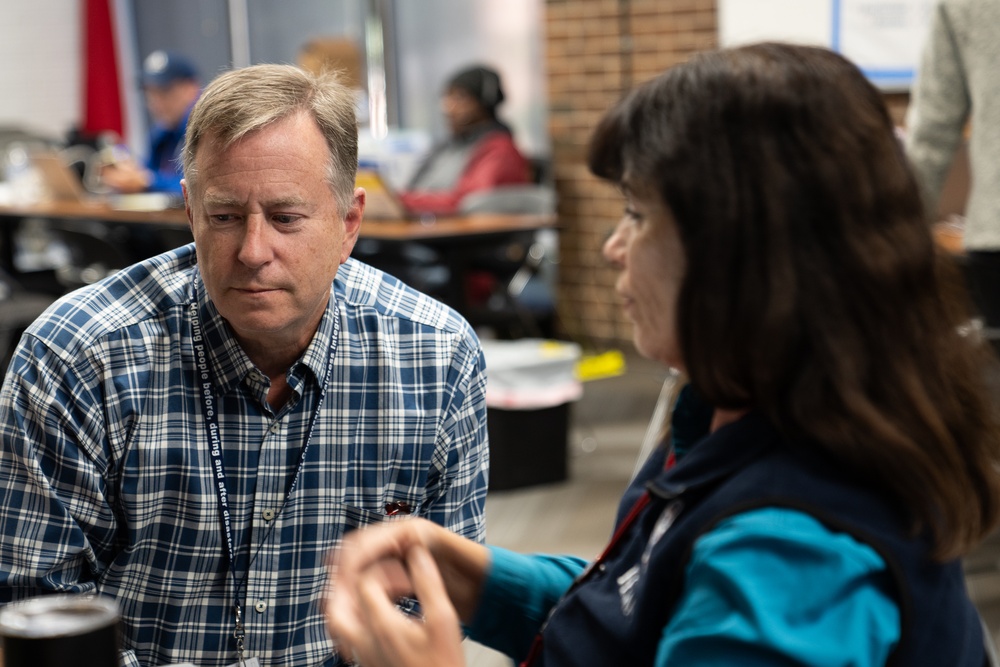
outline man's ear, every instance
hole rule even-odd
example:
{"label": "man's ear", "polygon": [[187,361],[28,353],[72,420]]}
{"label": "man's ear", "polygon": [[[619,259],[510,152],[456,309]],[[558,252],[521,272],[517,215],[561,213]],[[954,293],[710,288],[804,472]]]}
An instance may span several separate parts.
{"label": "man's ear", "polygon": [[189,223],[189,227],[193,234],[193,220],[188,186],[186,179],[181,179],[181,185],[186,215]]}
{"label": "man's ear", "polygon": [[342,244],[340,259],[341,265],[349,258],[359,236],[360,228],[366,203],[366,191],[362,187],[357,187],[354,191],[352,199],[343,221],[344,227],[344,237]]}

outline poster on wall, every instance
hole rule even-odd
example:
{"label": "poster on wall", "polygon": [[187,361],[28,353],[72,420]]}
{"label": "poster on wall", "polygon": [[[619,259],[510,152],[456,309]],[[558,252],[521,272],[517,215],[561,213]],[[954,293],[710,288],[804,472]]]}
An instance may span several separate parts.
{"label": "poster on wall", "polygon": [[732,46],[757,41],[772,40],[819,45],[835,50],[855,62],[872,82],[886,90],[907,90],[913,81],[934,6],[934,0],[718,0],[719,23],[719,41],[722,46]]}

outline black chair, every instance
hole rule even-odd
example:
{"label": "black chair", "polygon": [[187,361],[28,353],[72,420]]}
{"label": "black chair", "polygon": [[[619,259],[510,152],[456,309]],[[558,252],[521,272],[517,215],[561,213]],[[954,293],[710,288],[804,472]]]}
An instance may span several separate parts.
{"label": "black chair", "polygon": [[67,290],[72,290],[98,281],[131,264],[133,259],[127,254],[127,242],[115,234],[115,229],[97,221],[57,221],[51,225],[50,230],[55,240],[65,247],[67,260],[55,269],[56,277],[60,284]]}
{"label": "black chair", "polygon": [[0,272],[0,356],[0,372],[5,373],[9,365],[15,348],[25,330],[56,299],[54,295],[26,290],[15,280],[4,272]]}
{"label": "black chair", "polygon": [[[470,304],[466,316],[474,326],[480,324],[493,327],[500,338],[553,337],[555,316],[555,272],[558,261],[558,236],[554,229],[517,233],[495,247],[476,252],[468,261],[470,275],[485,276],[489,291],[488,295]],[[556,213],[556,197],[554,188],[546,184],[509,185],[472,193],[461,201],[459,211],[462,215],[493,214],[551,215]]]}
{"label": "black chair", "polygon": [[979,335],[993,346],[998,355],[1000,355],[1000,252],[988,252],[976,251],[968,253],[960,258],[959,265],[976,313],[980,327]]}

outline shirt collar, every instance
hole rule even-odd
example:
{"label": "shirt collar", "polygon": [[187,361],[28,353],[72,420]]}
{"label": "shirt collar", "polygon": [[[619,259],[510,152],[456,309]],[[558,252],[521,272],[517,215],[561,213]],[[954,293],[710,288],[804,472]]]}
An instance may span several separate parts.
{"label": "shirt collar", "polygon": [[777,431],[761,413],[752,411],[738,420],[723,426],[700,441],[672,468],[660,474],[648,484],[649,491],[658,497],[673,498],[686,492],[710,485],[733,474],[780,443],[781,438]]}
{"label": "shirt collar", "polygon": [[305,380],[304,369],[308,370],[317,384],[321,383],[327,372],[327,366],[333,362],[334,350],[330,348],[338,342],[333,340],[336,330],[335,321],[339,316],[339,310],[336,296],[331,289],[327,305],[316,332],[312,340],[300,360],[292,366],[293,376],[290,383],[293,390],[298,390],[297,383]]}

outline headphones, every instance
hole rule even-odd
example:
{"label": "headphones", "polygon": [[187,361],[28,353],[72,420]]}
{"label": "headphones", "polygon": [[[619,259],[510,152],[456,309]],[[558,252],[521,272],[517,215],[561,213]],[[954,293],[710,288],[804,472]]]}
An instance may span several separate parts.
{"label": "headphones", "polygon": [[483,104],[490,108],[496,107],[500,101],[500,85],[499,76],[491,70],[481,68],[480,72],[482,76],[482,83],[479,97]]}

